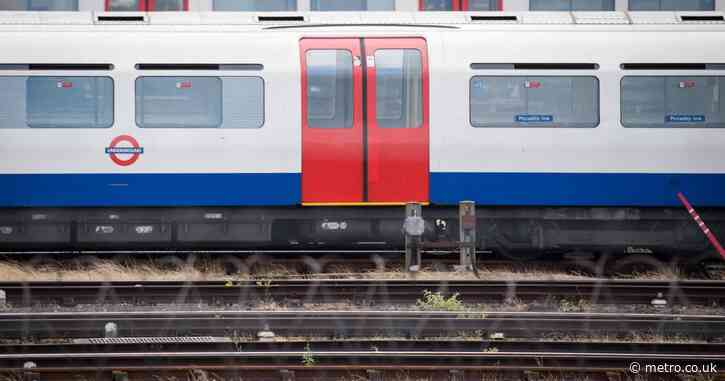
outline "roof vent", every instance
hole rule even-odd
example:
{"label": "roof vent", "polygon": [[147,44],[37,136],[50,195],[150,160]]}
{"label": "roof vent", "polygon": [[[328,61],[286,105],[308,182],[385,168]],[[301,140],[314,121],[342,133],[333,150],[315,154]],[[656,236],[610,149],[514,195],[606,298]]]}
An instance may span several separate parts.
{"label": "roof vent", "polygon": [[518,17],[514,15],[471,15],[469,19],[473,22],[518,22]]}
{"label": "roof vent", "polygon": [[725,22],[724,16],[720,15],[681,15],[680,18],[682,22]]}
{"label": "roof vent", "polygon": [[96,24],[144,24],[148,23],[147,15],[138,13],[126,14],[118,14],[106,13],[96,15],[95,20]]}
{"label": "roof vent", "polygon": [[298,15],[284,15],[280,16],[258,16],[257,19],[258,22],[273,23],[287,23],[291,22],[294,23],[301,22],[305,22],[304,16]]}

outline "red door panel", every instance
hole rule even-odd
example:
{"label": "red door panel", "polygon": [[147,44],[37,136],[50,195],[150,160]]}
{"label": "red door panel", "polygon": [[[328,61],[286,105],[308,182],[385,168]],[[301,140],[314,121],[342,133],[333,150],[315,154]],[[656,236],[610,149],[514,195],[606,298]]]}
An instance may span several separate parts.
{"label": "red door panel", "polygon": [[365,40],[367,71],[367,202],[427,202],[429,198],[429,136],[428,93],[428,65],[426,43],[422,38],[378,38]]}
{"label": "red door panel", "polygon": [[362,202],[364,190],[364,157],[362,113],[362,69],[360,59],[360,39],[306,39],[301,41],[302,95],[302,203],[339,203]]}

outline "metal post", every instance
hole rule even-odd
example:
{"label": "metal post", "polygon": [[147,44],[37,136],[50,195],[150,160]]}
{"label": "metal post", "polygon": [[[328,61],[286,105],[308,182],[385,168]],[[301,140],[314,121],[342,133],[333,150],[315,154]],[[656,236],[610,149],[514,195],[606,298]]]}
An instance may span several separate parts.
{"label": "metal post", "polygon": [[295,381],[295,373],[294,371],[283,369],[285,370],[280,370],[281,381]]}
{"label": "metal post", "polygon": [[422,237],[425,228],[424,221],[422,217],[422,208],[420,204],[416,203],[408,203],[406,206],[406,216],[403,229],[405,237],[405,263],[406,271],[415,272],[419,270],[421,265],[421,247]]}
{"label": "metal post", "polygon": [[476,223],[475,202],[471,201],[463,201],[459,203],[459,220],[460,240],[461,244],[460,249],[460,265],[462,270],[472,270],[476,262]]}
{"label": "metal post", "polygon": [[23,373],[22,380],[25,381],[40,381],[40,374],[33,371],[37,366],[35,362],[30,361],[23,363]]}

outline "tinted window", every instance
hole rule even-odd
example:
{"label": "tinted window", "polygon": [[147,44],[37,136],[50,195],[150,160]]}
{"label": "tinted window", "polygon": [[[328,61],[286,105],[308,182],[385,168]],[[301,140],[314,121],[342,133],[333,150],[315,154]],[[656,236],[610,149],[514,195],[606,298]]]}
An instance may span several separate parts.
{"label": "tinted window", "polygon": [[413,49],[384,49],[375,51],[376,118],[377,126],[385,128],[413,128],[421,126],[423,118],[422,81],[422,65],[420,51]]}
{"label": "tinted window", "polygon": [[337,0],[311,0],[311,9],[317,11],[355,11],[374,10],[383,11],[388,10],[390,11],[395,10],[395,0],[343,0],[345,1]]}
{"label": "tinted window", "polygon": [[652,11],[657,10],[680,11],[710,11],[715,9],[715,0],[629,0],[629,10]]}
{"label": "tinted window", "polygon": [[16,77],[0,77],[0,128],[107,128],[113,124],[113,79],[106,77],[27,77],[20,76]]}
{"label": "tinted window", "polygon": [[214,0],[213,6],[215,11],[258,11],[262,12],[271,11],[293,11],[297,10],[296,0]]}
{"label": "tinted window", "polygon": [[471,122],[474,127],[596,127],[599,123],[599,98],[598,79],[590,77],[539,76],[535,77],[519,76],[475,76],[470,83],[470,112]]}
{"label": "tinted window", "polygon": [[530,9],[534,11],[614,11],[614,0],[530,0]]}
{"label": "tinted window", "polygon": [[0,0],[0,10],[19,11],[78,11],[78,0]]}
{"label": "tinted window", "polygon": [[725,127],[725,102],[723,98],[725,94],[725,77],[689,77],[671,76],[667,77],[659,76],[629,76],[623,78],[621,82],[622,92],[622,124],[626,127],[708,127],[721,128]]}
{"label": "tinted window", "polygon": [[306,53],[307,69],[307,111],[308,125],[313,128],[351,128],[353,123],[353,72],[352,53],[346,50],[311,50]]}
{"label": "tinted window", "polygon": [[50,128],[103,128],[110,127],[113,122],[113,80],[107,77],[28,77],[26,83],[27,124],[31,127]]}
{"label": "tinted window", "polygon": [[108,11],[139,11],[140,7],[139,3],[144,0],[111,0],[108,4]]}
{"label": "tinted window", "polygon": [[223,85],[223,123],[222,128],[260,128],[264,123],[264,83],[261,77],[226,77],[222,79]]}
{"label": "tinted window", "polygon": [[498,10],[498,6],[499,0],[468,0],[468,10],[473,11],[483,11]]}
{"label": "tinted window", "polygon": [[222,120],[222,84],[220,78],[212,77],[142,77],[136,80],[136,123],[142,128],[216,128],[221,126]]}
{"label": "tinted window", "polygon": [[264,81],[258,77],[141,77],[136,80],[136,124],[143,128],[260,128],[264,123]]}
{"label": "tinted window", "polygon": [[422,7],[423,10],[445,11],[449,11],[453,9],[453,0],[424,0]]}
{"label": "tinted window", "polygon": [[155,0],[154,4],[154,9],[149,8],[150,11],[183,11],[184,7],[183,0]]}

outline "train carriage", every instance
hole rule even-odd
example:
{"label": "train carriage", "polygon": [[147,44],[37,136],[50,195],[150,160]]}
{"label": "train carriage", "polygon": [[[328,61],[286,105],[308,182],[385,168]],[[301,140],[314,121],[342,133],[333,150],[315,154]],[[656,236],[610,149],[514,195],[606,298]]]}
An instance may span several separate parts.
{"label": "train carriage", "polygon": [[720,12],[493,13],[371,14],[136,14],[16,15],[0,20],[0,99],[0,246],[4,251],[66,249],[323,247],[372,249],[401,246],[402,205],[411,202],[425,204],[426,240],[456,240],[457,204],[465,200],[477,202],[479,248],[491,250],[697,252],[707,249],[706,241],[677,199],[679,191],[688,197],[717,231],[724,231],[725,171],[722,150],[725,138],[725,22]]}

